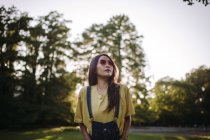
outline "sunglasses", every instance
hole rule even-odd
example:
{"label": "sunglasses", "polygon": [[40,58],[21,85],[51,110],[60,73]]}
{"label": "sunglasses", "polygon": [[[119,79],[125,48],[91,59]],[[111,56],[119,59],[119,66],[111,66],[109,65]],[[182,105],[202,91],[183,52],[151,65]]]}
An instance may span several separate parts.
{"label": "sunglasses", "polygon": [[101,60],[98,62],[102,65],[106,65],[107,64],[111,66],[114,64],[109,60],[106,60],[108,61],[101,59],[103,60]]}

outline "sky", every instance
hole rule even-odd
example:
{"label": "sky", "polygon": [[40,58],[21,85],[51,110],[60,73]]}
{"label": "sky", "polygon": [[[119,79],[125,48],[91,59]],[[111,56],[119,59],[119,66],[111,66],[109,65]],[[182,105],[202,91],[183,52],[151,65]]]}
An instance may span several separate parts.
{"label": "sky", "polygon": [[188,73],[193,69],[203,65],[210,67],[210,5],[205,6],[195,0],[194,0],[195,4],[191,6],[181,0],[0,0],[0,5],[3,5],[7,7],[13,5],[23,12],[28,12],[31,17],[46,16],[51,11],[57,11],[64,14],[64,18],[73,21],[70,25],[71,31],[70,31],[72,39],[73,38],[81,34],[85,29],[90,27],[93,24],[104,24],[113,16],[121,14],[125,14],[129,17],[131,22],[135,25],[139,34],[144,36],[142,43],[147,63],[146,72],[147,76],[151,76],[153,82],[166,76],[169,76],[178,80],[183,79],[186,73]]}

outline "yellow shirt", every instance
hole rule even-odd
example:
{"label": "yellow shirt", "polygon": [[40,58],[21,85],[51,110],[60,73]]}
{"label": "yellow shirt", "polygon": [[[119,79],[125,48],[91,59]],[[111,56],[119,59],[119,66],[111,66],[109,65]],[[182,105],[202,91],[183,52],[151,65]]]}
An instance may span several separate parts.
{"label": "yellow shirt", "polygon": [[[112,110],[108,113],[104,111],[107,107],[108,103],[108,96],[106,93],[104,96],[100,97],[99,93],[98,95],[96,86],[91,86],[91,104],[93,115],[94,121],[100,122],[104,123],[109,122],[114,120],[114,109]],[[118,126],[120,131],[120,135],[122,134],[124,125],[124,118],[127,116],[132,115],[135,113],[131,98],[131,94],[129,93],[129,89],[124,85],[120,85],[120,102],[119,113],[117,121]],[[78,98],[78,101],[75,115],[74,120],[77,123],[83,123],[87,128],[90,134],[92,134],[92,130],[91,123],[89,116],[87,105],[87,100],[86,95],[87,87],[83,87],[80,91]]]}

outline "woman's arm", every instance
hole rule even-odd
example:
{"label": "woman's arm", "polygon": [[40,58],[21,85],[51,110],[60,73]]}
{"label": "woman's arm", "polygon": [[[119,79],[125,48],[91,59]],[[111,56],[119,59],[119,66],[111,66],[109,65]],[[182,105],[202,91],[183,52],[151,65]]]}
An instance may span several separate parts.
{"label": "woman's arm", "polygon": [[128,135],[129,129],[131,125],[131,116],[127,116],[126,118],[125,116],[124,126],[122,136],[120,140],[127,140],[128,139]]}
{"label": "woman's arm", "polygon": [[80,125],[80,129],[83,135],[84,140],[91,140],[89,134],[88,134],[86,126],[82,123],[78,124]]}

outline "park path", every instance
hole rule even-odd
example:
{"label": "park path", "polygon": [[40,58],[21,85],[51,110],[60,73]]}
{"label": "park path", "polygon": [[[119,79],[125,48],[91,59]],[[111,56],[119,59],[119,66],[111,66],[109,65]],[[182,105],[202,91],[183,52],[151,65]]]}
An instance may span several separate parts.
{"label": "park path", "polygon": [[159,134],[157,133],[166,134],[175,134],[192,135],[210,135],[210,128],[192,128],[176,127],[132,127],[130,130],[131,133],[141,133],[156,134],[154,133]]}

